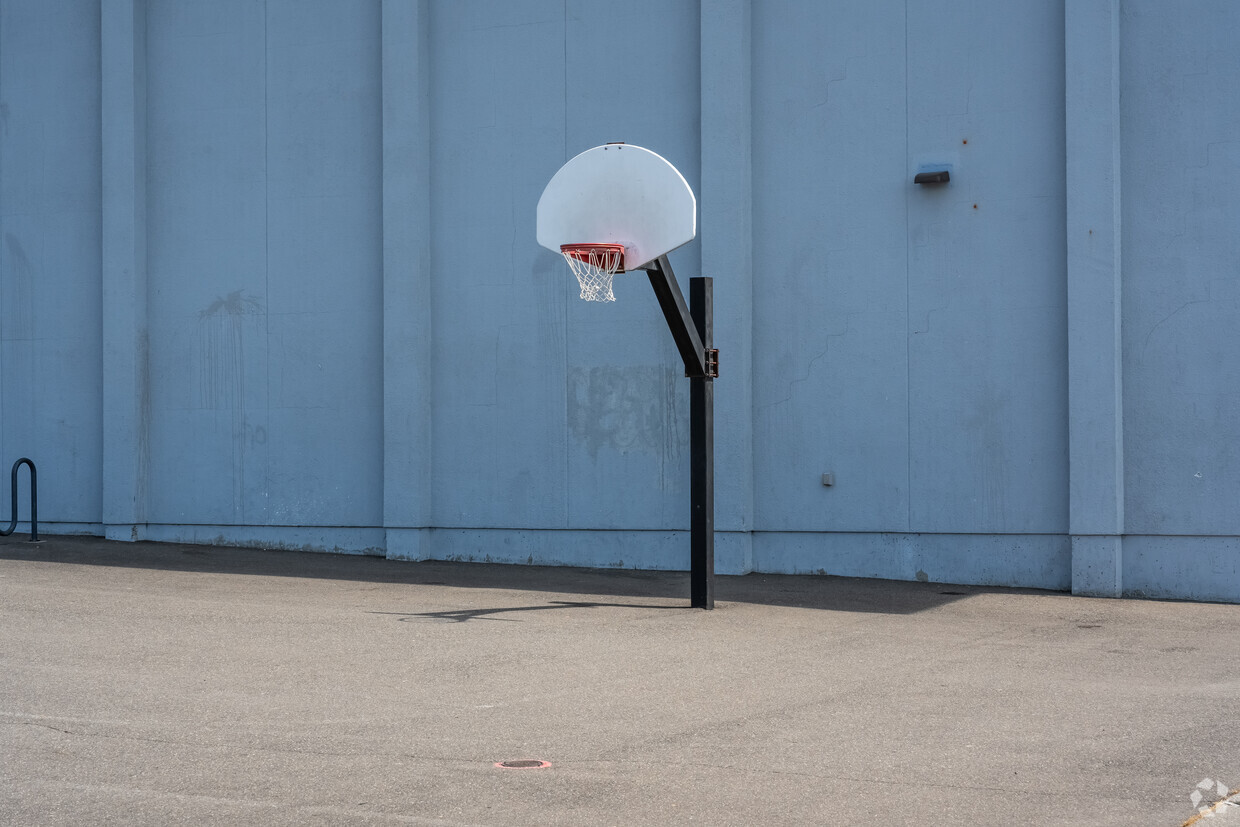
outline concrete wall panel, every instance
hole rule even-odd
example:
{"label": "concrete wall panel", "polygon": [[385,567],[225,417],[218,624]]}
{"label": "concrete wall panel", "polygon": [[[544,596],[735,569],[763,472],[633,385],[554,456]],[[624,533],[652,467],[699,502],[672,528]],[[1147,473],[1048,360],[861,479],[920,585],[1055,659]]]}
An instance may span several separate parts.
{"label": "concrete wall panel", "polygon": [[[382,524],[382,204],[380,3],[351,0],[267,0],[267,260],[269,411],[268,473],[272,476],[269,521],[279,525],[377,526]],[[296,481],[295,487],[273,484],[276,478]]]}
{"label": "concrete wall panel", "polygon": [[[908,444],[905,204],[905,30],[903,2],[836,4],[758,4],[753,8],[754,454],[755,525],[762,530],[905,530],[908,525]],[[822,472],[833,472],[838,483],[831,489],[820,485]]]}
{"label": "concrete wall panel", "polygon": [[909,308],[910,526],[913,531],[1023,533],[1050,533],[1067,531],[1067,399],[1063,9],[1060,3],[926,2],[908,4],[908,181],[923,167],[950,168],[951,183],[941,186],[908,186]]}
{"label": "concrete wall panel", "polygon": [[[101,298],[99,275],[101,264],[100,24],[98,5],[87,0],[0,2],[0,501],[8,520],[9,465],[22,455],[35,460],[41,475],[40,505],[43,518],[71,524],[97,525],[101,520],[102,477]],[[21,516],[28,517],[26,472],[20,472]]]}
{"label": "concrete wall panel", "polygon": [[[1066,387],[1062,9],[1052,4],[921,3],[818,8],[795,4],[763,6],[755,12],[755,361],[755,469],[759,528],[774,530],[1052,532],[1066,530]],[[911,180],[922,169],[950,169],[949,185],[916,187]],[[836,485],[826,490],[819,483],[822,472],[834,473]]]}
{"label": "concrete wall panel", "polygon": [[[547,181],[569,156],[612,139],[656,147],[696,185],[698,71],[696,4],[527,4],[434,4],[431,9],[432,193],[435,399],[435,525],[468,527],[558,527],[591,526],[657,528],[687,524],[687,431],[670,411],[687,409],[687,383],[669,381],[683,373],[644,273],[618,277],[614,306],[581,304],[572,277],[562,259],[533,242],[533,209]],[[642,59],[618,73],[601,57],[624,41],[645,40]],[[673,255],[684,284],[700,267],[700,253],[691,246]]]}
{"label": "concrete wall panel", "polygon": [[[688,380],[645,272],[633,272],[616,277],[616,303],[601,305],[581,301],[575,280],[565,266],[543,251],[541,259],[553,258],[552,281],[566,298],[566,326],[568,462],[567,467],[568,517],[571,528],[601,525],[630,529],[687,529],[689,520]],[[566,156],[616,139],[649,148],[666,158],[683,174],[695,193],[700,193],[700,15],[697,2],[669,3],[647,0],[625,5],[570,2],[566,32]],[[690,277],[702,275],[700,242],[695,240],[668,256],[687,300]],[[640,44],[619,73],[600,60],[618,43]],[[687,545],[677,563],[687,567]]]}
{"label": "concrete wall panel", "polygon": [[265,109],[266,22],[263,3],[238,1],[215,4],[151,4],[147,16],[148,219],[147,232],[150,411],[149,522],[173,524],[220,524],[264,521],[260,503],[245,502],[246,479],[262,479],[267,460],[250,435],[265,423],[267,324],[266,120]]}
{"label": "concrete wall panel", "polygon": [[1240,534],[1240,515],[1235,507],[1240,490],[1240,342],[1234,334],[1240,321],[1240,125],[1236,115],[1240,77],[1240,51],[1236,47],[1240,8],[1228,2],[1196,2],[1190,15],[1183,8],[1136,0],[1123,4],[1121,62],[1124,189],[1124,371],[1126,532],[1138,534]]}
{"label": "concrete wall panel", "polygon": [[[437,526],[565,525],[564,366],[563,314],[566,300],[554,261],[543,257],[533,239],[533,209],[545,180],[534,170],[562,159],[564,106],[564,3],[545,2],[520,5],[501,3],[431,4],[429,17],[431,125],[431,259],[434,344],[432,349],[434,458],[432,520]],[[508,504],[511,492],[534,483],[539,492],[519,513]],[[539,453],[531,468],[529,449]]]}
{"label": "concrete wall panel", "polygon": [[[154,4],[149,13],[150,225],[149,239],[152,413],[151,522],[240,525],[375,525],[381,523],[381,256],[378,3],[377,2]],[[187,438],[206,459],[187,473]]]}

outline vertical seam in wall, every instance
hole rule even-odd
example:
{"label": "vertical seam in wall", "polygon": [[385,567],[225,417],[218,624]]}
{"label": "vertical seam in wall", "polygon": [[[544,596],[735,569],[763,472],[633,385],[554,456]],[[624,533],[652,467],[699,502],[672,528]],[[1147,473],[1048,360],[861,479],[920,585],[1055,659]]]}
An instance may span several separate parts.
{"label": "vertical seam in wall", "polygon": [[423,481],[426,485],[426,496],[421,501],[423,522],[428,529],[435,526],[438,512],[436,476],[436,467],[440,453],[436,449],[436,402],[440,398],[435,356],[435,333],[437,282],[435,277],[438,258],[435,243],[436,192],[434,171],[435,153],[434,125],[436,86],[434,72],[437,53],[434,32],[433,4],[428,0],[419,0],[419,21],[417,71],[425,74],[416,81],[419,94],[425,93],[418,133],[426,142],[424,157],[420,156],[419,172],[426,191],[424,238],[426,250],[426,272],[421,274],[426,284],[424,295],[428,305],[426,347],[426,379],[429,389],[425,426],[425,452],[427,469]]}
{"label": "vertical seam in wall", "polygon": [[[379,514],[378,527],[382,533],[384,558],[388,552],[387,530],[389,521],[387,502],[387,450],[388,444],[387,371],[388,354],[386,318],[384,312],[388,280],[386,246],[385,163],[385,147],[384,66],[385,52],[383,6],[382,0],[376,0],[378,21],[374,39],[378,46],[378,69],[377,78],[378,100],[378,180],[377,184],[378,212],[378,292],[379,304],[377,313],[379,350],[378,357],[378,440],[379,456],[377,465]],[[268,364],[270,364],[270,348],[268,348]],[[268,390],[268,406],[270,398]]]}
{"label": "vertical seam in wall", "polygon": [[747,156],[745,162],[746,187],[748,203],[745,207],[748,257],[746,264],[749,270],[749,339],[748,368],[749,424],[748,493],[749,569],[754,570],[753,534],[759,530],[758,521],[756,488],[757,484],[756,476],[758,443],[754,428],[758,421],[757,396],[755,391],[754,366],[757,359],[756,347],[757,337],[757,296],[754,247],[755,199],[753,166],[755,150],[754,126],[755,122],[754,91],[755,44],[753,2],[747,2],[745,8],[746,18],[744,22],[749,35],[746,74],[748,83],[747,120],[746,126]]}
{"label": "vertical seam in wall", "polygon": [[[270,428],[270,407],[271,389],[270,378],[271,354],[270,309],[271,300],[269,282],[270,270],[269,246],[270,236],[269,207],[269,114],[268,102],[269,84],[269,4],[264,0],[264,102],[263,109],[264,131],[264,166],[263,170],[264,190],[264,320],[265,355],[264,404],[266,427]],[[270,449],[264,452],[264,469],[263,490],[270,491]],[[241,440],[245,440],[245,425],[244,405],[245,387],[240,389],[243,412]],[[242,523],[248,523],[245,517],[245,495],[242,491]],[[264,521],[269,521],[270,513],[264,513]]]}
{"label": "vertical seam in wall", "polygon": [[[0,358],[0,459],[7,455],[7,447],[4,437],[4,388],[5,382],[4,359]],[[0,134],[0,241],[2,241],[4,232],[3,159],[4,137],[8,130],[2,130]],[[0,9],[0,55],[3,55],[3,11]],[[4,101],[2,59],[0,59],[0,101]],[[100,94],[102,98],[102,21],[101,19],[100,80]],[[102,228],[102,158],[100,168],[100,220]],[[103,357],[102,336],[101,331],[100,342],[100,376],[102,376]],[[102,447],[102,391],[100,397],[100,430]],[[3,332],[3,324],[0,320],[0,332]],[[102,106],[100,127],[102,135]],[[100,513],[102,518],[102,498],[101,498]],[[102,298],[99,304],[102,311]],[[4,310],[0,305],[0,313]],[[100,488],[102,492],[102,481]]]}
{"label": "vertical seam in wall", "polygon": [[419,0],[418,31],[417,87],[422,107],[419,122],[419,135],[425,142],[424,152],[420,154],[420,176],[426,191],[423,236],[427,253],[425,261],[427,269],[421,275],[426,285],[424,296],[427,302],[426,322],[428,330],[426,337],[425,376],[429,389],[424,426],[425,475],[422,479],[426,495],[420,500],[422,527],[431,528],[435,523],[435,495],[434,472],[437,453],[435,434],[435,403],[438,398],[436,372],[433,365],[435,324],[435,249],[433,243],[433,222],[435,199],[431,172],[434,160],[433,95],[435,84],[434,68],[432,4],[427,0]]}
{"label": "vertical seam in wall", "polygon": [[[388,358],[387,321],[385,317],[386,295],[389,280],[385,222],[387,218],[385,183],[387,167],[386,112],[386,88],[384,67],[387,56],[384,37],[384,10],[382,0],[377,0],[378,4],[378,128],[379,153],[378,158],[378,244],[379,301],[378,315],[379,339],[379,418],[378,440],[379,450],[378,474],[379,528],[382,533],[384,558],[389,554],[388,530],[390,518],[387,500],[388,487],[388,454],[389,424],[387,386]],[[268,365],[270,362],[270,351],[268,347]]]}
{"label": "vertical seam in wall", "polygon": [[[906,341],[906,530],[912,531],[913,491],[911,483],[912,446],[911,417],[911,270],[909,206],[909,192],[906,186],[904,192],[906,269],[905,306]],[[910,150],[909,141],[909,98],[908,0],[904,2],[904,27],[905,33],[904,56],[905,123],[906,127],[905,142],[905,151],[906,165]]]}
{"label": "vertical seam in wall", "polygon": [[568,162],[568,38],[568,0],[563,0],[563,57],[562,61],[563,69],[563,125],[564,147],[562,163]]}
{"label": "vertical seam in wall", "polygon": [[1075,42],[1069,33],[1072,17],[1072,6],[1069,0],[1064,1],[1064,161],[1065,329],[1064,333],[1066,386],[1067,488],[1067,534],[1069,538],[1069,585],[1076,573],[1072,558],[1076,555],[1075,522],[1077,513],[1074,476],[1076,469],[1073,463],[1076,452],[1076,426],[1075,405],[1077,400],[1074,388],[1076,351],[1073,334],[1074,243],[1073,222],[1075,217],[1074,176],[1073,163],[1076,156],[1075,132],[1077,121],[1072,85],[1075,76],[1073,62],[1076,52]]}
{"label": "vertical seam in wall", "polygon": [[[564,406],[563,453],[564,459],[563,518],[564,528],[572,527],[571,502],[571,464],[570,459],[571,445],[569,421],[569,373],[570,369],[569,354],[569,326],[570,290],[561,290],[561,299],[563,308],[564,330],[563,348],[564,358]],[[561,164],[566,163],[568,159],[569,122],[568,97],[568,0],[563,0],[563,54],[562,58],[563,72],[563,150]]]}
{"label": "vertical seam in wall", "polygon": [[[133,107],[135,115],[140,112],[140,123],[134,125],[135,144],[141,140],[141,153],[133,167],[133,176],[141,176],[141,214],[135,225],[135,238],[140,231],[141,247],[136,254],[139,258],[143,293],[141,325],[143,333],[143,345],[140,350],[140,388],[141,410],[139,417],[138,450],[138,510],[135,522],[145,526],[150,517],[150,449],[152,413],[150,355],[151,287],[149,260],[149,206],[150,196],[149,165],[149,84],[148,65],[149,61],[148,8],[146,0],[135,0],[135,9],[140,9],[141,18],[139,31],[137,19],[134,24],[134,38],[133,79],[135,84],[140,83],[141,104]],[[137,50],[140,44],[140,64]],[[138,188],[135,181],[134,188],[136,194]]]}
{"label": "vertical seam in wall", "polygon": [[[96,8],[99,31],[98,76],[98,95],[99,109],[97,125],[99,130],[97,143],[99,171],[98,255],[99,259],[97,294],[99,313],[98,360],[97,364],[99,380],[97,414],[99,445],[98,453],[99,463],[97,511],[100,537],[104,534],[105,494],[104,448],[105,432],[105,414],[103,381],[105,364],[104,264],[103,244],[104,240],[104,90],[104,12],[101,4]],[[0,192],[0,215],[3,211],[3,196]],[[0,433],[3,433],[3,420],[0,412]],[[3,99],[3,86],[0,80],[0,100]],[[3,371],[0,367],[0,387],[3,383]],[[0,153],[0,170],[2,170],[2,153]],[[0,405],[4,394],[0,389]],[[4,179],[0,173],[0,183]]]}
{"label": "vertical seam in wall", "polygon": [[1114,295],[1113,309],[1116,385],[1113,401],[1115,406],[1115,431],[1118,444],[1115,456],[1115,477],[1117,486],[1115,530],[1120,537],[1125,533],[1127,496],[1124,418],[1124,396],[1123,301],[1124,297],[1123,262],[1123,203],[1122,180],[1123,157],[1122,90],[1122,72],[1123,19],[1121,1],[1117,0],[1112,11],[1111,39],[1112,89],[1111,93],[1112,151],[1112,184],[1113,234],[1112,249],[1114,265],[1113,285]]}
{"label": "vertical seam in wall", "polygon": [[109,47],[108,25],[108,10],[100,3],[99,12],[100,49],[99,54],[99,198],[99,286],[100,290],[99,367],[100,386],[99,399],[99,483],[100,499],[99,506],[100,536],[106,536],[109,515],[107,465],[109,456],[108,441],[109,410],[108,375],[108,280],[109,222],[108,195],[110,191],[108,155],[110,145],[108,133],[109,117],[109,101],[107,95],[110,86],[107,74],[112,51]]}

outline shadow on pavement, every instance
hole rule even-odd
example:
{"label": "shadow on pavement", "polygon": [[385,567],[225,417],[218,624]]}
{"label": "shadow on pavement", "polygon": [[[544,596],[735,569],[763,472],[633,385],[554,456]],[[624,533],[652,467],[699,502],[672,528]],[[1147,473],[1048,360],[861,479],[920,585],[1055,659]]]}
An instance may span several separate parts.
{"label": "shadow on pavement", "polygon": [[473,620],[493,620],[511,622],[516,622],[518,618],[494,617],[495,615],[537,611],[572,609],[612,608],[668,610],[680,610],[685,607],[663,604],[611,603],[592,601],[552,601],[544,605],[474,609],[466,609],[425,612],[368,612],[369,614],[393,616],[400,622],[410,622],[422,620],[432,620],[454,622],[467,622]]}
{"label": "shadow on pavement", "polygon": [[[689,598],[688,572],[581,568],[430,561],[408,562],[355,555],[142,542],[122,543],[93,537],[55,536],[35,545],[16,538],[0,538],[0,560],[131,568],[157,571],[269,577],[297,577],[330,580],[479,589],[495,589],[673,600]],[[825,575],[752,574],[737,576],[716,576],[716,601],[839,611],[908,614],[924,611],[981,593],[1038,593],[1033,590],[850,578]],[[461,622],[499,612],[490,610],[433,613],[437,619]],[[614,604],[580,601],[557,601],[537,609],[580,609]],[[661,604],[644,608],[680,608],[684,606]]]}

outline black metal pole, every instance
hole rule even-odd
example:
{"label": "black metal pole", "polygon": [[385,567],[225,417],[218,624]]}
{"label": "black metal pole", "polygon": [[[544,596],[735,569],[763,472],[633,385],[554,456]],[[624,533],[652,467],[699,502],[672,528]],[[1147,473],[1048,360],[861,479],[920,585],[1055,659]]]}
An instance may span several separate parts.
{"label": "black metal pole", "polygon": [[[714,498],[713,379],[708,366],[704,376],[691,376],[691,425],[690,430],[691,452],[691,606],[695,608],[714,609]],[[690,311],[703,348],[703,363],[707,362],[713,346],[713,280],[709,277],[690,278]]]}
{"label": "black metal pole", "polygon": [[713,378],[718,375],[718,353],[713,347],[713,280],[709,277],[690,278],[690,303],[686,305],[666,256],[661,256],[647,267],[648,276],[691,381],[690,441],[691,445],[691,607],[711,610],[714,606],[714,569]]}

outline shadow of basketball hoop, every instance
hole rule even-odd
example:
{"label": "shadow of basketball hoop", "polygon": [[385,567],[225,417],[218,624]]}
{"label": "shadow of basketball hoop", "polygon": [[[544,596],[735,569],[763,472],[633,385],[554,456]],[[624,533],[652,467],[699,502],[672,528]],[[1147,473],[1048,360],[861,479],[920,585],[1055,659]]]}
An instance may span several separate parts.
{"label": "shadow of basketball hoop", "polygon": [[684,607],[651,604],[615,603],[587,601],[553,601],[546,605],[474,609],[447,610],[432,612],[416,612],[412,613],[371,611],[367,614],[396,616],[398,622],[410,622],[418,620],[425,620],[461,623],[473,620],[489,620],[509,622],[522,622],[517,618],[495,617],[493,615],[516,613],[537,612],[570,609],[627,608],[649,610],[667,610],[684,611]]}

